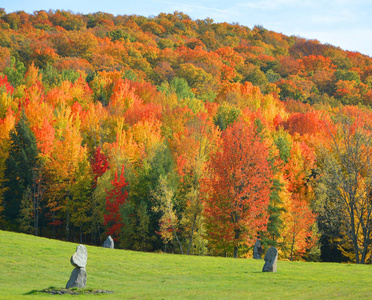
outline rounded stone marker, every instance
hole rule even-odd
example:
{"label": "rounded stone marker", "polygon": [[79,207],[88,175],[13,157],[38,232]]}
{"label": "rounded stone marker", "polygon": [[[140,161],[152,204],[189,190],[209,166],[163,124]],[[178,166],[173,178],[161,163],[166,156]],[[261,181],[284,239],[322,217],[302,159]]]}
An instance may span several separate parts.
{"label": "rounded stone marker", "polygon": [[87,258],[88,256],[86,247],[83,245],[78,245],[75,254],[71,257],[71,261],[70,259],[72,265],[77,268],[85,268],[87,263]]}

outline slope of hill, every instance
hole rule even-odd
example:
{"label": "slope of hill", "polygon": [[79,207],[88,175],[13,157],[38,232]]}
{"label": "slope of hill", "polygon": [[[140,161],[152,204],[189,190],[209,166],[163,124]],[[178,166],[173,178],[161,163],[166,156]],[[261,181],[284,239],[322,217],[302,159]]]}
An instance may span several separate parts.
{"label": "slope of hill", "polygon": [[[145,253],[88,246],[88,260],[87,271],[88,275],[87,288],[96,288],[114,291],[116,293],[104,297],[108,299],[235,299],[261,298],[266,299],[279,298],[324,299],[335,298],[366,299],[370,297],[372,290],[370,271],[370,266],[360,265],[278,261],[278,273],[262,273],[263,260],[187,256]],[[31,299],[26,294],[33,290],[41,290],[49,287],[64,288],[73,268],[68,260],[75,251],[77,244],[63,242],[22,234],[0,231],[1,254],[0,259],[0,299]],[[32,294],[32,299],[43,299],[49,296],[44,294]],[[72,296],[88,300],[89,296]]]}

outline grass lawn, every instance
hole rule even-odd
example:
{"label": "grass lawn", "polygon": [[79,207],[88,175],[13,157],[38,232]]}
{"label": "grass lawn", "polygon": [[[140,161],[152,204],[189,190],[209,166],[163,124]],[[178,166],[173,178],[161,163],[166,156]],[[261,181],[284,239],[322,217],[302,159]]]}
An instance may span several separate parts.
{"label": "grass lawn", "polygon": [[27,299],[62,298],[89,299],[93,298],[118,299],[313,299],[372,299],[372,265],[366,265],[292,262],[278,261],[278,273],[262,273],[263,260],[223,258],[219,257],[203,257],[162,254],[145,253],[88,246],[88,263],[86,268],[88,276],[87,288],[114,291],[114,294],[102,295],[52,295],[41,293],[25,295],[34,290],[42,290],[52,286],[56,288],[64,288],[73,269],[69,261],[71,256],[75,252],[77,244],[64,242],[4,231],[0,231],[0,299]]}

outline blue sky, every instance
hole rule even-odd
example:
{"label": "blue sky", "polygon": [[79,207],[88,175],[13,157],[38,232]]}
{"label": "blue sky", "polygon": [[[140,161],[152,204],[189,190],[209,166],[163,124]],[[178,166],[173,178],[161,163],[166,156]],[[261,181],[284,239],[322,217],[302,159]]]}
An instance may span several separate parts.
{"label": "blue sky", "polygon": [[7,13],[20,10],[30,13],[39,10],[59,9],[70,10],[74,12],[87,13],[101,11],[111,13],[115,15],[134,14],[146,16],[157,16],[160,12],[171,13],[178,11],[186,13],[193,19],[200,19],[211,18],[216,22],[235,22],[251,28],[255,25],[261,25],[268,29],[288,35],[296,35],[310,39],[314,39],[340,47],[346,50],[357,51],[372,56],[372,0],[255,0],[241,1],[233,0],[227,1],[205,0],[146,0],[142,1],[112,0],[101,1],[93,0],[88,1],[68,0],[61,1],[49,0],[5,0],[5,3],[0,3],[0,7],[4,7]]}

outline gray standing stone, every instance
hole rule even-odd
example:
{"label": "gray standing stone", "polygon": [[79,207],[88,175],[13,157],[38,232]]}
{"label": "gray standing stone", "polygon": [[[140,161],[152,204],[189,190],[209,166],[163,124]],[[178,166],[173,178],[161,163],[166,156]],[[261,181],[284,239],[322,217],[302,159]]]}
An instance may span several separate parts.
{"label": "gray standing stone", "polygon": [[72,272],[69,280],[66,286],[66,289],[73,288],[73,287],[80,288],[85,288],[86,286],[87,277],[87,273],[85,268],[87,263],[87,260],[88,256],[86,247],[82,245],[78,245],[75,254],[73,254],[70,260],[71,263],[75,268]]}
{"label": "gray standing stone", "polygon": [[108,248],[114,249],[114,241],[110,235],[109,235],[103,244],[103,247]]}
{"label": "gray standing stone", "polygon": [[265,261],[262,272],[277,272],[277,263],[278,251],[275,247],[271,247],[267,252],[264,259]]}
{"label": "gray standing stone", "polygon": [[86,247],[83,245],[78,245],[75,253],[71,258],[71,263],[74,267],[81,268],[85,268],[87,263],[87,260],[88,256]]}
{"label": "gray standing stone", "polygon": [[262,249],[261,244],[259,239],[257,239],[255,245],[254,244],[253,254],[253,258],[256,259],[261,259],[261,257]]}
{"label": "gray standing stone", "polygon": [[69,280],[66,286],[66,289],[77,287],[75,288],[85,288],[86,286],[87,278],[87,274],[85,268],[75,268],[72,272]]}

